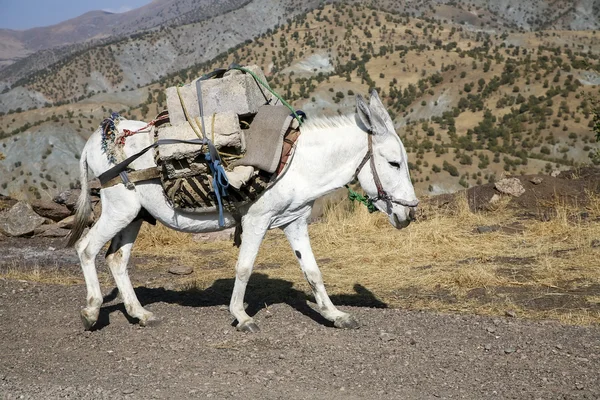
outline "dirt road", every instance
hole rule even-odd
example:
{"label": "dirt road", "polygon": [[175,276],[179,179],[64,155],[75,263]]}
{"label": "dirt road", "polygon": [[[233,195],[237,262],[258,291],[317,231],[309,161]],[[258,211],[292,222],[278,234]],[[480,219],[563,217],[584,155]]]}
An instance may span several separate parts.
{"label": "dirt road", "polygon": [[[232,320],[224,304],[228,294],[215,291],[227,290],[230,282],[209,290],[190,293],[138,287],[139,300],[163,319],[157,327],[141,328],[127,320],[118,296],[108,296],[102,311],[99,330],[84,333],[77,314],[85,299],[84,285],[62,286],[0,279],[0,399],[121,399],[243,398],[248,399],[434,399],[443,398],[488,399],[600,399],[600,327],[563,326],[555,322],[536,322],[516,319],[437,314],[384,308],[342,307],[356,314],[361,324],[359,330],[345,331],[329,327],[303,301],[275,304],[259,309],[255,317],[263,331],[257,334],[240,334],[231,325]],[[251,298],[250,307],[261,308],[261,304]]]}

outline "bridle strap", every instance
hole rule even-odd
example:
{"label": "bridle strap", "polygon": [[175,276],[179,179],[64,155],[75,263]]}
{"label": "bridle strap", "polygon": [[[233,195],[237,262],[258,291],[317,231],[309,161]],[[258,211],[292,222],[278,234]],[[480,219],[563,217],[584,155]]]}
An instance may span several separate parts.
{"label": "bridle strap", "polygon": [[375,184],[377,189],[379,199],[380,198],[382,198],[387,195],[382,185],[376,169],[375,167],[375,163],[373,155],[372,146],[372,134],[368,134],[368,151],[371,156],[370,159],[370,164],[374,181]]}
{"label": "bridle strap", "polygon": [[371,153],[370,148],[366,153],[364,157],[359,165],[356,169],[354,175],[353,180],[357,180],[360,172],[364,166],[371,157]]}
{"label": "bridle strap", "polygon": [[368,150],[358,167],[355,169],[354,180],[358,179],[358,175],[367,162],[370,161],[371,170],[378,194],[376,198],[370,199],[373,203],[378,200],[383,200],[386,202],[387,212],[390,213],[392,208],[392,203],[393,203],[408,207],[415,207],[419,204],[419,200],[409,201],[400,199],[396,199],[388,195],[386,191],[384,190],[376,169],[373,154],[372,139],[373,133],[368,131]]}

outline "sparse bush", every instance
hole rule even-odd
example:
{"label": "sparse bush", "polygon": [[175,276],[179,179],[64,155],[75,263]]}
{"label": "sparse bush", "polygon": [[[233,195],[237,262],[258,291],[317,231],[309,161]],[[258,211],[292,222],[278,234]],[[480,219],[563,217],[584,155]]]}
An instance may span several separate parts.
{"label": "sparse bush", "polygon": [[457,168],[453,165],[449,163],[446,161],[444,161],[443,165],[443,169],[448,172],[451,176],[457,177],[460,175]]}

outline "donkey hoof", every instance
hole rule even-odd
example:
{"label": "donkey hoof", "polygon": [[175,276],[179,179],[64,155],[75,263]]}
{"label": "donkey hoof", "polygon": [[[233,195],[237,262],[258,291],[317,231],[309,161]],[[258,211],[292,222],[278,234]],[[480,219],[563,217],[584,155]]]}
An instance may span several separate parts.
{"label": "donkey hoof", "polygon": [[81,310],[80,315],[81,320],[84,326],[84,329],[87,331],[91,330],[96,323],[98,318],[99,310],[98,311],[94,310],[89,311],[91,310],[85,308]]}
{"label": "donkey hoof", "polygon": [[260,332],[260,329],[257,324],[252,321],[249,321],[244,323],[238,324],[237,329],[238,331],[252,333],[256,333]]}
{"label": "donkey hoof", "polygon": [[351,315],[345,315],[340,317],[339,317],[334,321],[334,325],[336,328],[345,329],[357,329],[359,328],[359,324],[357,320]]}
{"label": "donkey hoof", "polygon": [[161,322],[160,318],[159,318],[153,315],[155,314],[150,313],[149,314],[139,319],[139,325],[143,327],[154,327],[160,324]]}

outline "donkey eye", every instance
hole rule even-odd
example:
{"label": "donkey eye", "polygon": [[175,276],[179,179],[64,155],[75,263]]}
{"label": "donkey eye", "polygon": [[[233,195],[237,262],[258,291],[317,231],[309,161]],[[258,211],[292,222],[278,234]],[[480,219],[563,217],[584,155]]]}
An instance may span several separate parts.
{"label": "donkey eye", "polygon": [[394,168],[395,168],[399,169],[400,167],[400,163],[398,162],[390,161],[389,164],[390,165]]}

